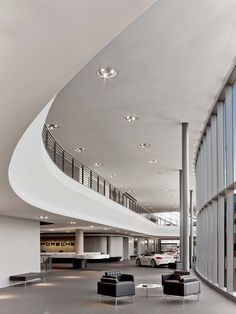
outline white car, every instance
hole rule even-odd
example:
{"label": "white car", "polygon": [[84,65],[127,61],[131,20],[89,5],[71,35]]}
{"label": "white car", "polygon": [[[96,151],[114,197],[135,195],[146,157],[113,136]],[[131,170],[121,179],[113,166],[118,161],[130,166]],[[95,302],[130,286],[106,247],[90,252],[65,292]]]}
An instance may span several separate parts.
{"label": "white car", "polygon": [[173,256],[164,254],[159,254],[154,252],[150,252],[145,254],[139,255],[136,259],[136,265],[139,266],[150,266],[154,268],[154,267],[161,266],[165,266],[169,264],[170,263],[175,263],[176,259]]}

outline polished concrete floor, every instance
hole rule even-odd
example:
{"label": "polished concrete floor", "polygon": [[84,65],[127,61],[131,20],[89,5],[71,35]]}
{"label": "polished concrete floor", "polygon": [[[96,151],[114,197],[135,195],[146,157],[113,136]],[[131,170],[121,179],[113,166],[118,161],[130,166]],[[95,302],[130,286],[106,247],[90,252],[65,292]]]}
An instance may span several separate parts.
{"label": "polished concrete floor", "polygon": [[113,300],[104,299],[99,303],[96,291],[96,282],[106,270],[119,270],[125,273],[129,273],[134,275],[136,284],[145,283],[160,283],[162,273],[166,273],[170,270],[163,268],[154,269],[146,267],[139,268],[135,266],[133,261],[110,264],[89,264],[87,270],[74,270],[69,268],[55,269],[47,276],[46,283],[40,283],[28,284],[26,288],[22,285],[13,286],[0,290],[0,314],[86,314],[107,314],[111,313],[130,314],[152,314],[156,313],[167,314],[189,313],[194,314],[228,314],[235,313],[236,307],[236,303],[230,300],[213,290],[203,283],[201,296],[199,303],[194,296],[188,297],[184,304],[177,298],[170,298],[165,302],[161,289],[153,289],[150,294],[156,295],[147,299],[145,297],[145,291],[142,289],[136,289],[136,293],[133,304],[129,299],[120,301],[116,310]]}

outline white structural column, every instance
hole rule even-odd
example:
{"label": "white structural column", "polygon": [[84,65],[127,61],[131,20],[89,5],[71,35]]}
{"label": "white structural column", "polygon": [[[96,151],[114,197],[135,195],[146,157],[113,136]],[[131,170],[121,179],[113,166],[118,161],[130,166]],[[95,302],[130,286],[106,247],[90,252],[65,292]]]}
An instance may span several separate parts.
{"label": "white structural column", "polygon": [[192,267],[193,263],[193,192],[194,191],[190,190],[190,267]]}
{"label": "white structural column", "polygon": [[182,123],[182,166],[183,188],[183,240],[183,269],[187,271],[189,270],[189,138],[188,123]]}
{"label": "white structural column", "polygon": [[[234,232],[233,228],[234,224],[234,210],[233,197],[234,193],[233,190],[229,190],[226,195],[227,203],[227,209],[226,213],[227,213],[226,219],[227,237],[227,259],[226,257],[227,263],[226,262],[227,271],[227,292],[233,292],[234,257]],[[228,186],[233,183],[233,116],[232,93],[232,86],[227,86],[225,94],[226,104],[226,140],[227,152],[226,161],[227,159],[226,166],[226,185]]]}
{"label": "white structural column", "polygon": [[77,229],[75,233],[75,253],[79,255],[85,254],[84,253],[84,234],[83,230]]}
{"label": "white structural column", "polygon": [[179,194],[180,212],[180,260],[183,261],[183,181],[182,170],[179,170]]}

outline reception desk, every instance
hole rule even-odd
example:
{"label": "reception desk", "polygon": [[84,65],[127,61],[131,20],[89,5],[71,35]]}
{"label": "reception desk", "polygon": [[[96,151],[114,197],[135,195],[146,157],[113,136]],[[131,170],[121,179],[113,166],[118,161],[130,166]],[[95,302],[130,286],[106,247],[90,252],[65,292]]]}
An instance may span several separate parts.
{"label": "reception desk", "polygon": [[80,268],[82,269],[87,268],[87,262],[93,260],[93,261],[100,260],[107,260],[111,257],[110,256],[109,254],[103,254],[100,252],[86,252],[83,254],[77,254],[74,252],[52,252],[48,253],[44,252],[46,253],[41,253],[41,260],[47,260],[47,271],[51,271],[52,267],[52,263],[72,263],[73,267],[76,268]]}

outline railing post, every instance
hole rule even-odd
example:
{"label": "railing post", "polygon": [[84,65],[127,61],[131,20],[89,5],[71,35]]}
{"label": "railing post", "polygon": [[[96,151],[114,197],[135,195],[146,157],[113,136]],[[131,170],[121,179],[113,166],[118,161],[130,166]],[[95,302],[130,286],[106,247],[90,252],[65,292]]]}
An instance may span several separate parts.
{"label": "railing post", "polygon": [[104,179],[104,189],[103,194],[105,197],[106,193],[106,181]]}
{"label": "railing post", "polygon": [[72,178],[74,178],[74,158],[72,156]]}
{"label": "railing post", "polygon": [[54,146],[53,151],[53,158],[55,164],[56,162],[56,146],[57,144],[55,140],[54,143],[53,148]]}
{"label": "railing post", "polygon": [[97,191],[99,194],[99,176],[97,174]]}
{"label": "railing post", "polygon": [[84,165],[81,166],[81,169],[82,173],[81,171],[82,178],[82,182],[80,183],[84,184]]}
{"label": "railing post", "polygon": [[90,189],[92,189],[92,170],[90,170]]}
{"label": "railing post", "polygon": [[45,126],[45,131],[46,129],[45,134],[45,142],[46,150],[48,150],[48,138],[49,132],[47,128]]}
{"label": "railing post", "polygon": [[109,199],[111,199],[111,184],[109,184]]}
{"label": "railing post", "polygon": [[64,161],[65,156],[65,152],[63,149],[62,154],[62,169],[64,173],[64,167],[65,169],[64,164],[65,159]]}

